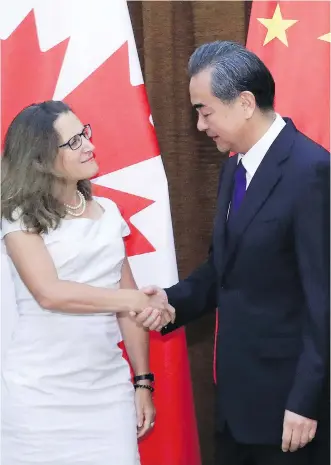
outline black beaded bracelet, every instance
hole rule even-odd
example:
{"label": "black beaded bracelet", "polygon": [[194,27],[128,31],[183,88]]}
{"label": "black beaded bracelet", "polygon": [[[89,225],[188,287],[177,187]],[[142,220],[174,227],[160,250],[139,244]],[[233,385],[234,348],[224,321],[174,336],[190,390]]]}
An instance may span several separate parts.
{"label": "black beaded bracelet", "polygon": [[134,376],[133,381],[135,383],[139,382],[137,381],[150,380],[148,381],[154,382],[154,374],[152,373],[149,373],[145,374]]}
{"label": "black beaded bracelet", "polygon": [[137,388],[139,389],[140,388],[147,389],[152,393],[154,392],[154,388],[152,386],[143,384],[134,384],[134,388],[137,389]]}

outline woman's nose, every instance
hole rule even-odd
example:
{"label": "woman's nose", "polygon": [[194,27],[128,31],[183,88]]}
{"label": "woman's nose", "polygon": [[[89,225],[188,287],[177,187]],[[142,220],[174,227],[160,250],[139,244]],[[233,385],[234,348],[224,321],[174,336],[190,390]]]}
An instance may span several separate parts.
{"label": "woman's nose", "polygon": [[92,151],[96,148],[95,147],[92,143],[91,140],[89,140],[83,137],[82,140],[82,147],[84,151]]}

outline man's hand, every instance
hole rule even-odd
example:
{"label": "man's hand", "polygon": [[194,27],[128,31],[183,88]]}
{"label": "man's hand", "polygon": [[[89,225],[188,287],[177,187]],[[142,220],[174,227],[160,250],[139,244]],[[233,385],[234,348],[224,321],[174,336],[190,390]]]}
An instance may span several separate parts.
{"label": "man's hand", "polygon": [[282,448],[283,452],[289,451],[293,452],[300,448],[304,447],[308,442],[312,441],[315,436],[317,425],[317,421],[301,416],[288,410],[285,410],[284,420],[283,427]]}
{"label": "man's hand", "polygon": [[165,310],[161,311],[155,308],[149,307],[144,310],[137,315],[135,312],[131,312],[130,315],[135,317],[137,323],[141,324],[145,327],[151,330],[155,330],[159,331],[166,325],[171,322],[173,323],[175,319],[175,309],[170,305],[168,303],[166,292],[162,289],[156,286],[149,286],[140,290],[150,296],[155,296],[161,299],[165,302],[166,306]]}

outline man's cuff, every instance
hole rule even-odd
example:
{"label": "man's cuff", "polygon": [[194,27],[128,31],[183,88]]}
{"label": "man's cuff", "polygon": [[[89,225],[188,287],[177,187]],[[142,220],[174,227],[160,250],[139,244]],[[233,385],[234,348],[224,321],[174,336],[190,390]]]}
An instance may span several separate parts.
{"label": "man's cuff", "polygon": [[176,325],[176,323],[169,323],[162,328],[160,332],[162,336],[166,335],[174,331],[180,327],[179,325]]}

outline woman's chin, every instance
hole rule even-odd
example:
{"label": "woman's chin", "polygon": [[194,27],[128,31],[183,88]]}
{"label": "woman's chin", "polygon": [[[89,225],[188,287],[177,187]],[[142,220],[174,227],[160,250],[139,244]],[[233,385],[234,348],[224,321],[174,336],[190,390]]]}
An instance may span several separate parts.
{"label": "woman's chin", "polygon": [[84,164],[84,169],[82,173],[83,175],[83,179],[88,179],[92,178],[96,176],[99,170],[99,166],[95,159],[92,159]]}

